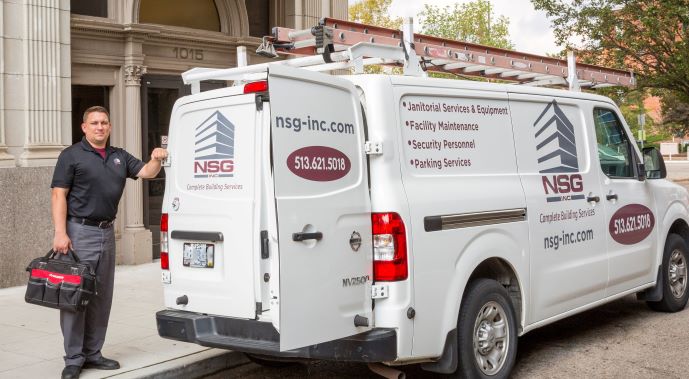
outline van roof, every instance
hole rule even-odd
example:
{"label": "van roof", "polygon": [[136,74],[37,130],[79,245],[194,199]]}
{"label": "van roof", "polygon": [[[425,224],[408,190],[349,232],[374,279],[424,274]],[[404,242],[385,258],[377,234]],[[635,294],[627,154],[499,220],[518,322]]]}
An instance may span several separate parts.
{"label": "van roof", "polygon": [[557,89],[541,87],[534,87],[522,85],[502,83],[493,83],[459,79],[429,78],[399,75],[371,74],[361,74],[359,75],[347,75],[339,76],[358,84],[367,84],[361,86],[374,85],[374,83],[381,81],[387,81],[394,86],[398,85],[441,88],[474,90],[515,93],[578,99],[601,102],[607,103],[611,105],[615,105],[613,101],[607,97],[586,92],[578,92],[562,89]]}

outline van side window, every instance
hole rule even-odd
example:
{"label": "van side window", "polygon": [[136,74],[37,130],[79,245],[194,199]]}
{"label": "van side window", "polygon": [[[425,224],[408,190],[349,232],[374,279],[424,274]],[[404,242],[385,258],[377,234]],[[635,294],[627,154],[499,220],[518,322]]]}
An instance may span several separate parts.
{"label": "van side window", "polygon": [[606,109],[596,108],[594,111],[594,118],[599,159],[602,171],[609,177],[614,178],[634,178],[633,159],[631,153],[631,145],[622,125],[614,112]]}

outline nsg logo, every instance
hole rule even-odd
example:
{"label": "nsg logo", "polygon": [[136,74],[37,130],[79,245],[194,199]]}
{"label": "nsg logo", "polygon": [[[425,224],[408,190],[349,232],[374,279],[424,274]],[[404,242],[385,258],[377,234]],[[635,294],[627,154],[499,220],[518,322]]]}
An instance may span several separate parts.
{"label": "nsg logo", "polygon": [[558,195],[547,197],[547,202],[584,199],[583,190],[583,183],[582,176],[578,173],[579,169],[574,130],[574,126],[554,99],[544,110],[537,119],[533,126],[538,129],[535,134],[539,156],[538,161],[540,168],[539,172],[546,175],[542,175],[542,183],[546,195],[553,194]]}
{"label": "nsg logo", "polygon": [[195,143],[194,178],[213,177],[232,177],[234,174],[234,142],[235,126],[220,111],[216,111],[196,128]]}

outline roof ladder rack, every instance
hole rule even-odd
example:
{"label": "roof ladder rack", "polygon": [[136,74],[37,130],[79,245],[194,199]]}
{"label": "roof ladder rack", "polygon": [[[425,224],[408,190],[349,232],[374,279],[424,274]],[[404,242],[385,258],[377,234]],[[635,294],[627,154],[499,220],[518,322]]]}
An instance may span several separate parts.
{"label": "roof ladder rack", "polygon": [[188,84],[204,80],[253,80],[264,78],[269,65],[282,64],[317,71],[327,71],[352,67],[356,73],[362,73],[365,65],[384,65],[402,67],[405,75],[426,76],[426,71],[447,72],[467,76],[490,78],[532,86],[550,85],[567,87],[571,90],[578,91],[582,88],[597,88],[615,86],[631,87],[635,85],[633,72],[592,65],[577,63],[573,52],[568,53],[568,59],[564,60],[481,45],[413,33],[413,26],[411,18],[404,19],[403,31],[324,17],[314,28],[302,30],[279,27],[274,28],[271,36],[264,37],[257,54],[274,58],[279,54],[298,56],[298,58],[227,69],[196,68],[183,73],[183,80]]}
{"label": "roof ladder rack", "polygon": [[[576,63],[573,57],[567,60],[519,52],[482,45],[418,34],[414,34],[411,46],[423,65],[430,71],[448,71],[464,75],[485,77],[534,85],[544,81],[554,85],[568,85],[575,91],[577,86],[593,88],[611,86],[635,86],[634,74],[627,71],[586,64]],[[323,18],[319,26],[331,34],[335,52],[364,41],[378,45],[401,47],[402,36],[410,32],[401,33],[397,30],[329,18]],[[272,42],[282,44],[293,43],[292,48],[278,48],[279,53],[295,55],[312,55],[318,52],[317,38],[307,33],[293,34],[290,38],[291,29],[278,27],[273,29]],[[404,25],[411,25],[411,21],[407,18]]]}

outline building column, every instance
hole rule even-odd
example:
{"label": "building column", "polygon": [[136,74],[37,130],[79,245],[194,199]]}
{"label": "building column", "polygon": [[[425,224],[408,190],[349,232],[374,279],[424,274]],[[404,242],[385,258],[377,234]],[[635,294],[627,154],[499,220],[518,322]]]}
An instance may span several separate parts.
{"label": "building column", "polygon": [[286,0],[288,1],[273,3],[274,14],[279,15],[282,11],[285,17],[284,21],[278,21],[278,24],[288,27],[300,30],[309,28],[316,25],[319,20],[323,17],[333,17],[343,19],[348,19],[348,2],[345,0]]}
{"label": "building column", "polygon": [[[0,168],[5,167],[15,167],[15,157],[7,153],[7,146],[5,136],[5,112],[4,89],[5,59],[0,59]],[[3,13],[4,2],[0,2],[0,52],[4,52],[5,48],[4,39],[5,41],[4,30],[4,26],[3,22],[4,18],[4,11]],[[0,58],[4,58],[2,55]]]}
{"label": "building column", "polygon": [[[143,220],[143,192],[142,179],[134,181],[128,180],[125,188],[124,203],[125,226],[122,235],[121,251],[118,255],[118,263],[125,264],[140,264],[152,261],[152,251],[151,232],[144,227]],[[140,157],[147,161],[146,157],[142,157],[141,98],[141,78],[146,72],[146,67],[139,64],[127,64],[123,68],[125,86],[124,123],[120,126],[125,128],[124,149],[136,157]]]}
{"label": "building column", "polygon": [[[15,99],[18,110],[26,112],[24,120],[24,147],[18,162],[20,166],[47,166],[54,165],[59,154],[63,148],[63,129],[70,130],[71,96],[70,27],[69,5],[63,5],[67,9],[61,9],[61,0],[34,1],[27,0],[23,3],[25,30],[23,55],[25,64],[16,83],[18,91],[11,91],[13,98],[23,95],[23,99]],[[9,94],[11,88],[6,88]]]}

